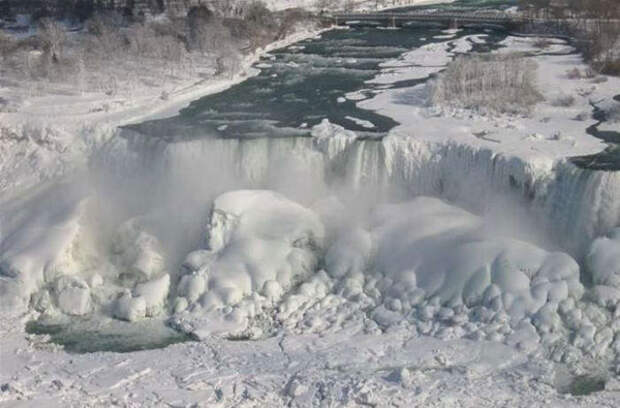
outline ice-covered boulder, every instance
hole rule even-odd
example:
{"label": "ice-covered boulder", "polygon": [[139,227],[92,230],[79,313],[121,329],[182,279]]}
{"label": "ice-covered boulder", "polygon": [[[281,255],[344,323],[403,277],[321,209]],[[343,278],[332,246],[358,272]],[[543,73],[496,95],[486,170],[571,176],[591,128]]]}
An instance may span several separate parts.
{"label": "ice-covered boulder", "polygon": [[132,322],[142,319],[146,316],[147,306],[146,300],[143,296],[133,297],[128,291],[119,296],[113,306],[113,315],[120,319]]}
{"label": "ice-covered boulder", "polygon": [[146,282],[137,284],[134,290],[135,296],[144,298],[146,306],[145,312],[146,316],[157,316],[163,309],[169,292],[170,282],[170,277],[167,273],[159,277]]}
{"label": "ice-covered boulder", "polygon": [[55,281],[54,293],[55,293],[59,309],[64,313],[70,315],[86,315],[91,309],[91,295],[89,286],[83,279],[76,277],[63,276]]}
{"label": "ice-covered boulder", "polygon": [[263,190],[241,190],[223,194],[215,200],[208,225],[208,249],[190,254],[184,264],[184,269],[191,272],[181,277],[177,289],[177,295],[192,303],[197,301],[206,310],[237,304],[245,297],[254,293],[263,294],[270,298],[278,297],[297,283],[314,273],[318,264],[324,239],[324,228],[319,218],[315,213],[275,192]]}

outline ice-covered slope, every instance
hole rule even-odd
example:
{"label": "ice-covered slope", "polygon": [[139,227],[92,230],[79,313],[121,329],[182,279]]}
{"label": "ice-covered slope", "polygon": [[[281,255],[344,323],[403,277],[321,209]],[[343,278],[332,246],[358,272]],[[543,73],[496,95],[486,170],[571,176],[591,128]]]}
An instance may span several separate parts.
{"label": "ice-covered slope", "polygon": [[[13,312],[21,312],[28,306],[31,295],[37,292],[45,285],[64,275],[70,275],[84,272],[75,268],[74,258],[79,256],[79,251],[73,246],[84,237],[80,237],[81,228],[80,221],[85,208],[84,193],[81,188],[71,185],[54,186],[33,192],[24,197],[4,203],[3,210],[0,215],[0,308],[4,313]],[[79,268],[86,268],[83,262]]]}

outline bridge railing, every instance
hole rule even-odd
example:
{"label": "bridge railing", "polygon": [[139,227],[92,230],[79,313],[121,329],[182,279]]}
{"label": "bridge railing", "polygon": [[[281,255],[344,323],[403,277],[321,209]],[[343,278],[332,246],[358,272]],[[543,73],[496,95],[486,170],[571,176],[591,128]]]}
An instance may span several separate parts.
{"label": "bridge railing", "polygon": [[478,22],[501,23],[523,23],[529,20],[519,16],[494,13],[493,14],[473,13],[416,13],[338,13],[331,16],[332,18],[342,22],[354,20],[370,20],[415,21],[447,21]]}

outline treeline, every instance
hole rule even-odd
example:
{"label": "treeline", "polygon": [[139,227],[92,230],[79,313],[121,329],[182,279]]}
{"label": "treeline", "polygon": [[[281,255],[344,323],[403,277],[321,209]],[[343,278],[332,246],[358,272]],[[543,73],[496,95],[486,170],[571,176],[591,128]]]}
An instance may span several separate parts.
{"label": "treeline", "polygon": [[617,0],[519,0],[519,7],[533,17],[560,18],[600,18],[607,19],[620,18],[620,2]]}
{"label": "treeline", "polygon": [[9,35],[0,31],[0,77],[21,79],[43,79],[53,81],[66,81],[73,78],[82,78],[87,89],[102,89],[113,94],[123,76],[122,71],[132,72],[137,69],[146,76],[149,69],[157,82],[156,77],[180,75],[191,76],[198,65],[205,65],[207,60],[213,61],[215,75],[227,74],[232,75],[238,70],[242,55],[285,36],[295,29],[319,23],[314,16],[302,10],[294,9],[273,13],[261,1],[253,1],[245,8],[243,15],[234,18],[226,17],[204,6],[192,7],[186,15],[178,16],[162,14],[151,19],[137,20],[118,9],[97,11],[83,22],[83,28],[77,32],[69,32],[66,23],[49,17],[41,17],[34,23],[37,27],[35,36],[26,37]]}
{"label": "treeline", "polygon": [[143,2],[146,9],[154,14],[160,13],[164,11],[163,6],[165,0],[26,0],[0,0],[0,7],[1,15],[6,18],[11,18],[18,14],[29,14],[35,21],[43,18],[60,19],[80,21],[84,21],[92,17],[96,12],[109,11],[113,11],[118,12],[124,15],[133,17],[134,8],[137,2]]}
{"label": "treeline", "polygon": [[599,72],[612,75],[620,75],[620,0],[520,0],[520,7],[527,17],[533,18],[554,19],[553,23],[549,24],[551,29],[562,30],[575,38],[579,49],[588,63]]}

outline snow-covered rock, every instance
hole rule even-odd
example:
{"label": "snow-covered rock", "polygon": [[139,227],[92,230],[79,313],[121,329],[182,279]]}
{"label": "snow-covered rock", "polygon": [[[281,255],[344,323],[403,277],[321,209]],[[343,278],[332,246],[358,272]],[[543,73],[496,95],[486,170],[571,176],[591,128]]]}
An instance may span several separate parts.
{"label": "snow-covered rock", "polygon": [[56,281],[54,290],[56,294],[57,302],[60,309],[63,313],[70,315],[83,315],[89,313],[91,306],[91,298],[90,289],[86,282],[82,279],[77,277],[73,277],[63,276]]}
{"label": "snow-covered rock", "polygon": [[132,322],[142,319],[146,316],[147,308],[147,301],[143,296],[133,297],[130,292],[125,292],[115,301],[113,312],[114,316],[120,319]]}
{"label": "snow-covered rock", "polygon": [[263,294],[269,298],[277,298],[297,283],[311,276],[317,267],[324,238],[324,228],[318,216],[308,209],[274,192],[261,190],[242,190],[223,194],[215,200],[208,226],[208,251],[190,254],[185,263],[196,271],[192,274],[183,276],[177,289],[177,296],[183,297],[191,303],[198,302],[204,309],[217,309],[238,304],[243,298],[252,294]]}
{"label": "snow-covered rock", "polygon": [[137,284],[134,290],[134,296],[144,298],[146,306],[145,312],[146,316],[155,316],[161,313],[168,295],[170,284],[170,276],[166,274],[158,278],[156,278],[147,282]]}

